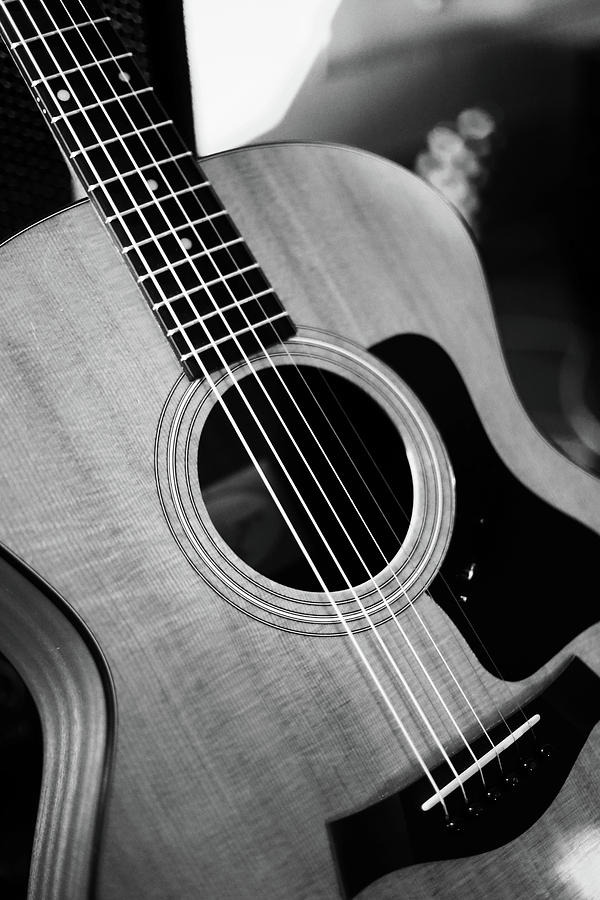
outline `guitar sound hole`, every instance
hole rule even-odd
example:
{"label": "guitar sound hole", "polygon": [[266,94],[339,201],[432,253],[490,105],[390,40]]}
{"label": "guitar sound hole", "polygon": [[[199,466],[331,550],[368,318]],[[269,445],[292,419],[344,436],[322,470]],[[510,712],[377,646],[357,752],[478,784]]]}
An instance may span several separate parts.
{"label": "guitar sound hole", "polygon": [[[203,499],[215,528],[233,551],[257,572],[289,587],[302,590],[340,590],[363,583],[382,570],[397,552],[407,532],[412,508],[412,480],[403,441],[388,416],[370,395],[345,378],[311,366],[284,365],[262,368],[257,375],[247,375],[225,393],[224,402],[260,465],[285,515],[281,513],[220,404],[216,404],[208,415],[199,443],[198,470]],[[285,517],[289,520],[299,540],[294,537]]]}

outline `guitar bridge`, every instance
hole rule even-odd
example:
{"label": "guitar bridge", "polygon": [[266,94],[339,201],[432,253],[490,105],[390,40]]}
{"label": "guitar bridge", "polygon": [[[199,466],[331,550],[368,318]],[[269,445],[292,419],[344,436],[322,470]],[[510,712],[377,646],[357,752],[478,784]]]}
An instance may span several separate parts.
{"label": "guitar bridge", "polygon": [[500,754],[509,747],[513,746],[517,740],[525,734],[540,721],[540,714],[535,714],[513,732],[512,731],[502,740],[467,768],[421,805],[421,810],[427,811],[433,808],[436,803],[440,802],[474,775],[481,771],[490,761],[499,760]]}
{"label": "guitar bridge", "polygon": [[[452,765],[463,774],[431,797],[431,783],[425,776],[407,787],[361,809],[326,823],[342,893],[345,898],[352,898],[382,876],[414,864],[472,856],[493,850],[517,838],[540,818],[560,791],[591,731],[600,719],[600,678],[579,659],[575,657],[557,678],[540,694],[506,720],[513,734],[502,749],[503,766],[493,766],[507,727],[503,722],[488,731],[496,747],[487,763],[485,787],[480,778],[469,781],[469,806],[456,788],[469,777],[464,749],[453,756]],[[480,738],[471,745],[481,764],[486,757],[487,738]],[[437,784],[448,778],[449,768],[445,762],[431,772]],[[443,795],[450,815],[447,819],[439,801]]]}

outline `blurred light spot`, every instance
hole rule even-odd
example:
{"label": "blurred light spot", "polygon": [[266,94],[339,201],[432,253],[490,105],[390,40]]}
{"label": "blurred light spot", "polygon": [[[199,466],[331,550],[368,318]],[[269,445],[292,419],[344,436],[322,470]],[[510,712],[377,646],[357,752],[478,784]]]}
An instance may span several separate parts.
{"label": "blurred light spot", "polygon": [[490,163],[491,140],[496,131],[495,121],[487,110],[475,107],[462,110],[455,123],[435,125],[427,134],[427,150],[417,155],[415,163],[415,171],[445,196],[476,232],[477,229],[477,215],[481,207],[480,192],[487,179]]}

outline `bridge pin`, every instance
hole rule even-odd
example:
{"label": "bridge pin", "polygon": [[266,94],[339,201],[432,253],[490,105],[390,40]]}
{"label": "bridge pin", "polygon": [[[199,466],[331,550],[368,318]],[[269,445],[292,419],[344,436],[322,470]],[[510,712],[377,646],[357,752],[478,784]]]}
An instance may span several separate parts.
{"label": "bridge pin", "polygon": [[470,818],[476,818],[483,814],[483,808],[476,804],[467,806],[467,813]]}
{"label": "bridge pin", "polygon": [[521,761],[521,766],[524,772],[528,775],[534,775],[538,768],[538,761],[533,757],[527,757]]}

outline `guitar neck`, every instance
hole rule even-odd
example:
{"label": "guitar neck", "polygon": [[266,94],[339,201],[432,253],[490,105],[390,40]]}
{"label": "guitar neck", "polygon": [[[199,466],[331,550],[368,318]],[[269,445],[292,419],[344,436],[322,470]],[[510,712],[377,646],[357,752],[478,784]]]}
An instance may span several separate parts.
{"label": "guitar neck", "polygon": [[112,27],[110,20],[97,5],[79,0],[0,0],[0,32],[31,90],[51,130],[121,252],[188,376],[196,377],[228,365],[291,336],[296,330],[268,281],[203,172]]}

